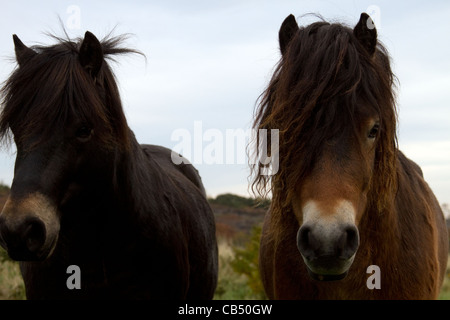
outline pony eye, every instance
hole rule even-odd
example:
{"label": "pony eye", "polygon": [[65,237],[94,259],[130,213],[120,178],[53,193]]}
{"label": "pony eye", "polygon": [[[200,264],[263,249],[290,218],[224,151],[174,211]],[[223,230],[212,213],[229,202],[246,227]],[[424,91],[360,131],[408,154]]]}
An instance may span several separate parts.
{"label": "pony eye", "polygon": [[368,138],[371,139],[375,139],[379,130],[379,124],[375,124],[371,129],[368,134]]}
{"label": "pony eye", "polygon": [[94,130],[89,127],[85,126],[81,126],[76,132],[75,134],[78,139],[81,140],[88,140],[91,136],[93,131]]}

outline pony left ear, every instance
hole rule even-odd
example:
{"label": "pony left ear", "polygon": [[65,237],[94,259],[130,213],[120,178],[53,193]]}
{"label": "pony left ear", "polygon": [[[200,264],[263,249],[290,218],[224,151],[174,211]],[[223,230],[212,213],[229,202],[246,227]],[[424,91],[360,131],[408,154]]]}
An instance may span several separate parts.
{"label": "pony left ear", "polygon": [[90,74],[95,79],[101,68],[103,61],[103,50],[101,44],[97,38],[90,32],[86,30],[85,36],[79,50],[79,60],[81,64]]}
{"label": "pony left ear", "polygon": [[21,66],[27,61],[37,54],[37,53],[25,45],[23,43],[18,37],[16,34],[13,34],[13,39],[15,47],[15,51],[16,59],[19,65],[20,66]]}
{"label": "pony left ear", "polygon": [[374,24],[370,16],[366,13],[362,13],[359,21],[355,27],[353,31],[354,36],[355,36],[371,56],[373,55],[376,49],[377,41],[377,32]]}
{"label": "pony left ear", "polygon": [[280,28],[279,33],[279,41],[281,54],[284,55],[287,49],[287,46],[298,30],[299,28],[295,18],[291,13],[283,22]]}

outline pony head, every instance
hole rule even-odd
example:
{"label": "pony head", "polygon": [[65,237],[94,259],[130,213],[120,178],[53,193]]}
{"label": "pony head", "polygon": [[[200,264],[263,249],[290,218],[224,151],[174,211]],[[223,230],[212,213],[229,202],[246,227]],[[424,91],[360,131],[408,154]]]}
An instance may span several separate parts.
{"label": "pony head", "polygon": [[11,75],[1,90],[3,108],[0,115],[0,140],[10,140],[13,136],[17,149],[14,177],[10,195],[0,215],[0,243],[14,260],[42,260],[48,258],[55,249],[59,235],[62,208],[79,196],[78,191],[83,188],[88,191],[83,196],[92,198],[101,187],[102,177],[113,176],[114,153],[128,149],[130,132],[123,112],[118,89],[112,72],[104,58],[111,54],[133,52],[133,50],[118,47],[121,37],[107,39],[100,42],[91,32],[86,32],[84,38],[77,41],[56,38],[59,44],[46,47],[42,46],[28,47],[15,35],[13,37],[18,68]]}
{"label": "pony head", "polygon": [[279,169],[277,175],[269,176],[258,175],[259,166],[253,167],[253,188],[262,195],[272,192],[271,216],[278,225],[275,232],[283,232],[284,215],[294,215],[298,223],[297,246],[311,276],[319,280],[334,280],[343,278],[351,266],[359,245],[358,225],[364,214],[377,214],[391,206],[396,184],[396,114],[393,87],[395,78],[391,70],[387,52],[377,39],[377,32],[368,15],[363,13],[354,28],[322,21],[316,22],[305,27],[299,27],[293,15],[287,16],[279,31],[281,59],[265,92],[261,95],[255,118],[254,129],[279,129]]}

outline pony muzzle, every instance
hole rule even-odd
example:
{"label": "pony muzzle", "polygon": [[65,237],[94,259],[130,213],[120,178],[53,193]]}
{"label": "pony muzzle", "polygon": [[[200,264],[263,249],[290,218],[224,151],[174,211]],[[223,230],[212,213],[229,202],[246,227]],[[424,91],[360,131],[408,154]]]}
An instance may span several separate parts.
{"label": "pony muzzle", "polygon": [[[359,246],[359,233],[357,228],[353,221],[351,212],[351,208],[345,202],[334,215],[329,215],[324,217],[317,213],[313,205],[305,206],[305,221],[299,229],[297,233],[297,246],[307,268],[308,273],[314,280],[327,281],[341,280],[346,276],[353,261]],[[310,209],[314,209],[313,213]]]}
{"label": "pony muzzle", "polygon": [[46,197],[39,193],[35,193],[19,201],[14,201],[9,198],[6,203],[0,215],[0,244],[8,253],[11,259],[21,261],[35,261],[44,260],[53,254],[58,238],[60,226],[56,209]]}

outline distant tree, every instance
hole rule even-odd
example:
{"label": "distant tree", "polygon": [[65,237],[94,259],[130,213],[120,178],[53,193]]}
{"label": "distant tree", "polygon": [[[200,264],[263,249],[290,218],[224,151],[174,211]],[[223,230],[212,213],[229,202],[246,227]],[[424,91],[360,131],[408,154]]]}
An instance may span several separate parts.
{"label": "distant tree", "polygon": [[10,191],[10,190],[9,186],[5,185],[4,183],[0,181],[0,192],[5,193]]}
{"label": "distant tree", "polygon": [[238,209],[249,207],[249,208],[260,207],[264,207],[268,208],[271,200],[263,199],[248,198],[233,194],[229,193],[218,195],[215,199],[209,198],[208,201],[212,204],[216,204],[223,205],[235,208],[240,208]]}

